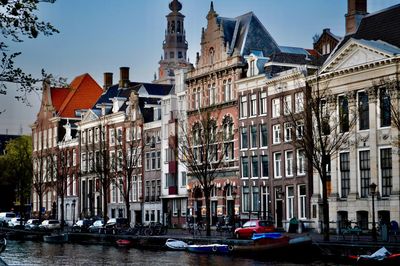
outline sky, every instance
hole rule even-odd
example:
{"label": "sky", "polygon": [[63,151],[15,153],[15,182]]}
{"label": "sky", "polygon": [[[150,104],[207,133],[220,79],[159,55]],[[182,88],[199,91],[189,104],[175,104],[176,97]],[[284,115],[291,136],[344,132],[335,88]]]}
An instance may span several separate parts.
{"label": "sky", "polygon": [[[120,66],[130,67],[130,81],[151,82],[158,67],[158,62],[163,54],[162,47],[166,26],[166,15],[170,12],[168,5],[171,0],[56,0],[55,4],[39,3],[39,18],[54,25],[61,33],[46,37],[41,35],[36,39],[28,39],[21,43],[8,43],[11,50],[22,52],[15,63],[27,71],[39,77],[42,69],[56,77],[66,77],[69,83],[77,76],[87,72],[102,86],[104,72],[114,72],[114,83],[118,81]],[[214,0],[214,9],[222,17],[236,17],[251,11],[256,15],[279,45],[312,48],[312,37],[317,33],[321,33],[324,28],[330,28],[331,32],[339,36],[344,36],[345,20],[344,16],[347,11],[347,0]],[[41,93],[29,95],[30,107],[14,99],[15,95],[11,89],[6,96],[0,94],[0,111],[5,110],[0,116],[0,134],[30,134],[30,126],[35,120],[39,110]],[[207,26],[206,16],[210,7],[210,0],[180,0],[183,6],[181,13],[185,15],[186,38],[189,44],[188,57],[194,64],[196,52],[200,51],[201,28]],[[368,12],[372,13],[390,6],[400,3],[400,0],[368,0]]]}

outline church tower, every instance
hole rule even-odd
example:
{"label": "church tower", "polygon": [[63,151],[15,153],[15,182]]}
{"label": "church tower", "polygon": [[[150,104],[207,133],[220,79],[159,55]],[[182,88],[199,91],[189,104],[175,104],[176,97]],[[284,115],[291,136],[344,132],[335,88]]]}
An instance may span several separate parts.
{"label": "church tower", "polygon": [[174,71],[180,69],[192,69],[192,64],[188,60],[187,56],[188,44],[185,37],[184,18],[185,16],[179,12],[182,8],[182,4],[177,0],[172,0],[169,5],[169,9],[172,11],[166,16],[167,20],[167,28],[165,32],[165,39],[163,43],[163,49],[164,53],[159,62],[158,79],[155,77],[154,83],[173,84],[175,79],[174,76]]}

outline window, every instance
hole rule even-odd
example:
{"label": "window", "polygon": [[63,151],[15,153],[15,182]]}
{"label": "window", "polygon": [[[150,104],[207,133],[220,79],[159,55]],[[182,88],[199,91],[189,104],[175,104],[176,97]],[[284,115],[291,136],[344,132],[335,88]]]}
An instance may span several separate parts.
{"label": "window", "polygon": [[268,128],[266,124],[261,124],[260,127],[260,146],[263,147],[267,147],[268,143]]}
{"label": "window", "polygon": [[275,118],[280,116],[280,99],[278,98],[272,100],[272,117]]}
{"label": "window", "polygon": [[268,114],[267,113],[267,93],[265,92],[261,92],[260,95],[260,115]]}
{"label": "window", "polygon": [[249,203],[249,188],[248,186],[244,186],[243,188],[243,192],[241,193],[243,193],[242,202],[243,210],[244,212],[248,212],[250,208]]}
{"label": "window", "polygon": [[[82,145],[86,144],[86,132],[87,131],[83,130],[81,132],[81,143]],[[39,135],[39,146],[41,146],[41,135]]]}
{"label": "window", "polygon": [[247,149],[248,147],[248,142],[247,131],[247,127],[242,127],[241,130],[241,149]]}
{"label": "window", "polygon": [[133,201],[137,201],[138,197],[138,193],[137,195],[138,190],[136,189],[138,189],[137,176],[133,176],[132,181],[132,199]]}
{"label": "window", "polygon": [[387,90],[388,89],[380,89],[379,101],[380,107],[380,127],[387,127],[391,126],[391,101],[390,96]]}
{"label": "window", "polygon": [[380,165],[381,169],[382,189],[382,196],[386,197],[390,196],[390,195],[392,191],[392,149],[390,148],[385,148],[380,150]]}
{"label": "window", "polygon": [[260,211],[260,204],[259,191],[259,187],[255,186],[253,186],[252,189],[252,211],[256,212]]}
{"label": "window", "polygon": [[[225,160],[233,160],[234,158],[234,144],[233,121],[232,117],[228,116],[226,116],[223,120],[224,140],[224,150]],[[215,148],[216,154],[217,154],[217,147]],[[216,136],[216,126],[215,129],[215,133],[214,133]],[[216,155],[215,154],[215,158],[217,158],[217,155]]]}
{"label": "window", "polygon": [[288,186],[287,189],[287,218],[290,219],[294,217],[294,187],[292,186]]}
{"label": "window", "polygon": [[295,94],[295,112],[298,113],[303,111],[304,109],[304,105],[303,101],[304,97],[303,96],[303,92],[300,92]]}
{"label": "window", "polygon": [[242,178],[247,178],[249,177],[248,166],[248,157],[242,157]]}
{"label": "window", "polygon": [[293,151],[286,151],[285,154],[285,173],[286,177],[290,177],[293,176]]}
{"label": "window", "polygon": [[296,124],[296,135],[297,139],[302,139],[304,135],[304,122],[302,121],[297,121]]}
{"label": "window", "polygon": [[280,128],[280,124],[278,124],[273,126],[273,144],[278,144],[280,143],[281,135]]}
{"label": "window", "polygon": [[261,175],[263,177],[268,177],[269,173],[269,168],[268,155],[262,155],[261,158],[261,172],[262,170]]}
{"label": "window", "polygon": [[89,129],[88,132],[88,143],[91,144],[93,140],[93,129]]}
{"label": "window", "polygon": [[209,103],[210,105],[214,105],[216,102],[216,92],[215,83],[210,86],[209,84]]}
{"label": "window", "polygon": [[349,130],[349,113],[348,98],[345,96],[339,96],[338,100],[339,102],[339,119],[340,131],[341,133],[348,132]]}
{"label": "window", "polygon": [[302,219],[306,219],[306,185],[302,185],[304,184],[298,186],[298,202],[299,208],[298,206],[299,218]]}
{"label": "window", "polygon": [[359,154],[359,160],[361,188],[361,197],[366,199],[369,195],[370,175],[370,151],[360,151]]}
{"label": "window", "polygon": [[287,115],[291,114],[292,110],[292,100],[291,95],[288,95],[284,97],[284,114]]}
{"label": "window", "polygon": [[151,154],[150,153],[146,153],[146,159],[145,170],[148,171],[151,169],[151,162],[150,158]]}
{"label": "window", "polygon": [[253,156],[251,157],[252,163],[252,177],[255,178],[259,176],[258,169],[258,158],[257,156]]}
{"label": "window", "polygon": [[250,103],[250,115],[252,116],[256,116],[257,114],[257,96],[256,94],[252,94],[251,96]]}
{"label": "window", "polygon": [[95,136],[94,142],[97,143],[99,142],[100,134],[100,130],[97,126],[95,129],[95,133],[94,138]]}
{"label": "window", "polygon": [[194,108],[197,109],[201,107],[201,92],[200,88],[198,88],[196,89],[198,90],[194,89]]}
{"label": "window", "polygon": [[72,165],[75,166],[76,166],[76,149],[73,149],[72,152]]}
{"label": "window", "polygon": [[359,119],[359,128],[360,130],[364,130],[369,129],[369,103],[368,94],[364,91],[358,93],[358,99]]}
{"label": "window", "polygon": [[248,114],[247,107],[248,109],[247,102],[247,96],[241,96],[240,101],[240,117],[243,118],[248,116],[247,112]]}
{"label": "window", "polygon": [[186,187],[187,183],[187,173],[184,171],[182,171],[181,174],[182,181],[181,182],[181,187]]}
{"label": "window", "polygon": [[116,182],[113,182],[112,187],[112,203],[116,203],[117,201],[117,187]]}
{"label": "window", "polygon": [[232,88],[231,79],[227,80],[229,81],[224,81],[224,97],[226,98],[224,98],[226,102],[229,101],[231,101],[233,97],[232,92]]}
{"label": "window", "polygon": [[328,104],[327,100],[323,99],[320,102],[320,111],[322,126],[322,131],[323,135],[328,135],[330,134],[330,130],[329,119],[330,118],[328,110]]}
{"label": "window", "polygon": [[251,125],[253,126],[250,126],[251,135],[250,140],[251,148],[257,148],[257,126],[255,125]]}
{"label": "window", "polygon": [[86,153],[82,153],[81,156],[81,168],[82,172],[86,172],[87,170],[86,157]]}
{"label": "window", "polygon": [[297,153],[297,174],[300,175],[304,175],[305,173],[305,157],[304,150],[298,150]]}
{"label": "window", "polygon": [[341,197],[346,199],[350,191],[350,165],[349,152],[343,152],[345,153],[340,153],[340,165],[341,191]]}
{"label": "window", "polygon": [[274,153],[274,176],[275,178],[279,178],[283,177],[281,175],[281,153]]}
{"label": "window", "polygon": [[290,123],[285,123],[284,126],[284,138],[285,142],[288,142],[292,140],[292,124]]}
{"label": "window", "polygon": [[109,138],[110,144],[111,146],[115,145],[115,133],[114,128],[110,128],[112,129],[109,129]]}
{"label": "window", "polygon": [[115,171],[116,164],[115,155],[115,151],[112,151],[108,154],[110,154],[110,165],[111,171]]}

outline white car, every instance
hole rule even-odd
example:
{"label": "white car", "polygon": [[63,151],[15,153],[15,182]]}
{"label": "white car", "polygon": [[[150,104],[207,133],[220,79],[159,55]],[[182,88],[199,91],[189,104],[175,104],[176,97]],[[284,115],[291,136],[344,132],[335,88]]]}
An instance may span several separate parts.
{"label": "white car", "polygon": [[16,218],[16,214],[12,212],[1,212],[0,215],[0,222],[2,222],[4,226],[8,225],[8,223],[12,218]]}
{"label": "white car", "polygon": [[57,220],[45,220],[39,225],[39,229],[48,230],[60,229],[61,227],[61,225],[59,221]]}
{"label": "white car", "polygon": [[[21,218],[10,218],[12,219],[8,222],[8,226],[10,227],[14,227],[18,226],[17,227],[21,225]],[[22,227],[25,223],[23,219],[22,218]]]}
{"label": "white car", "polygon": [[40,219],[30,219],[26,222],[25,227],[25,229],[28,230],[33,230],[38,229],[39,225],[40,225],[39,220]]}

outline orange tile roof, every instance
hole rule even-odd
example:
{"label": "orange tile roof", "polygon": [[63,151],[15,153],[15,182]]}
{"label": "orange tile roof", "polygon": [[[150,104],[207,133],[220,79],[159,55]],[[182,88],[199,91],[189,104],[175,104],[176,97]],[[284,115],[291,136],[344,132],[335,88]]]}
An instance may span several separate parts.
{"label": "orange tile roof", "polygon": [[69,89],[67,88],[51,88],[51,100],[53,105],[57,112],[59,111],[61,106],[69,92]]}
{"label": "orange tile roof", "polygon": [[79,109],[87,109],[92,107],[103,92],[102,88],[96,82],[90,75],[86,73],[75,78],[70,84],[69,88],[62,89],[56,88],[52,88],[52,100],[53,104],[57,111],[59,116],[64,117],[75,117],[75,111]]}

